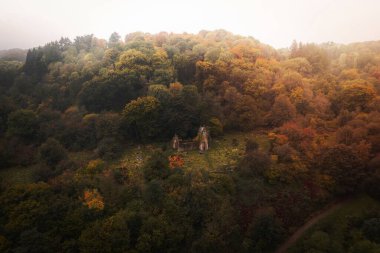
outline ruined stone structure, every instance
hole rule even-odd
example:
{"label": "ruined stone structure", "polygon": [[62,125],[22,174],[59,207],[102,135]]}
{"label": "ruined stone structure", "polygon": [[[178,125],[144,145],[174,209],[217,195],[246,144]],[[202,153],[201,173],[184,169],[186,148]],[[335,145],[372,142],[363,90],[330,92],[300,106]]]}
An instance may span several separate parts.
{"label": "ruined stone structure", "polygon": [[172,140],[172,147],[174,150],[178,150],[179,146],[180,140],[177,134],[175,134]]}
{"label": "ruined stone structure", "polygon": [[183,140],[178,137],[179,136],[175,134],[172,140],[172,147],[173,149],[181,152],[182,151],[187,151],[194,150],[198,148],[200,153],[203,153],[208,150],[209,146],[209,135],[207,130],[206,127],[202,126],[199,129],[197,136],[192,140]]}
{"label": "ruined stone structure", "polygon": [[208,132],[206,128],[207,127],[201,126],[198,132],[198,136],[197,136],[199,144],[199,151],[202,153],[208,150],[209,147],[208,142]]}

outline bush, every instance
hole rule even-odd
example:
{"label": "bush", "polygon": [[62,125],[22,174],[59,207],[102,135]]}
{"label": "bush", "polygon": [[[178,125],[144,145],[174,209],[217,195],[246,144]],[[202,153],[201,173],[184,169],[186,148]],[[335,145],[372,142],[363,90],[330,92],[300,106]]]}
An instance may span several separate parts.
{"label": "bush", "polygon": [[101,139],[109,137],[115,137],[119,136],[119,132],[121,117],[119,114],[115,113],[103,113],[98,116],[96,123],[96,135],[98,139]]}
{"label": "bush", "polygon": [[261,215],[256,218],[249,226],[246,234],[245,245],[247,252],[272,252],[283,237],[284,231],[282,227],[278,221],[271,215]]}
{"label": "bush", "polygon": [[78,167],[76,163],[71,160],[67,159],[61,161],[56,165],[54,169],[47,167],[49,166],[43,165],[36,169],[33,173],[34,180],[38,182],[39,181],[43,181],[45,182],[52,178],[56,177],[61,174],[65,170],[72,170]]}
{"label": "bush", "polygon": [[127,213],[121,211],[103,220],[98,220],[91,225],[87,227],[82,232],[79,239],[80,248],[80,252],[89,253],[112,252],[118,253],[119,252],[129,252],[130,246],[130,231],[127,223],[128,219]]}
{"label": "bush", "polygon": [[112,171],[113,173],[113,177],[116,183],[121,184],[125,183],[124,182],[127,178],[127,177],[124,172],[123,174],[122,168],[117,168]]}
{"label": "bush", "polygon": [[218,118],[217,118],[214,117],[209,120],[209,127],[210,135],[213,137],[217,137],[223,135],[223,126],[221,122]]}
{"label": "bush", "polygon": [[363,151],[363,148],[357,148],[353,146],[348,146],[340,144],[324,148],[320,155],[314,158],[315,160],[316,168],[318,168],[324,173],[325,173],[335,179],[336,185],[336,191],[341,194],[346,193],[352,193],[356,191],[361,189],[368,174],[367,167],[366,169],[367,158]]}
{"label": "bush", "polygon": [[268,154],[258,150],[257,150],[249,152],[245,155],[241,162],[239,166],[239,170],[242,175],[244,176],[248,176],[263,175],[266,170],[270,167],[271,163],[271,159],[269,155]]}
{"label": "bush", "polygon": [[148,160],[144,166],[143,170],[145,179],[150,180],[148,181],[155,179],[161,179],[166,178],[168,177],[170,173],[169,166],[169,162],[168,157],[165,153],[161,151],[162,152],[155,152]]}
{"label": "bush", "polygon": [[19,110],[14,112],[13,112],[9,115],[7,124],[8,128],[7,133],[10,136],[15,136],[20,137],[26,139],[31,139],[35,137],[38,129],[38,120],[36,115],[33,111],[29,110]]}
{"label": "bush", "polygon": [[363,225],[362,230],[366,238],[374,242],[379,243],[380,243],[380,218],[371,218],[373,219],[366,220]]}
{"label": "bush", "polygon": [[160,180],[153,180],[148,183],[147,183],[145,188],[143,192],[143,198],[146,203],[153,205],[160,205],[165,195],[164,194],[164,190],[163,188]]}
{"label": "bush", "polygon": [[38,168],[33,172],[33,179],[37,182],[41,181],[45,182],[56,175],[55,171],[54,171],[50,168],[46,166],[42,166]]}
{"label": "bush", "polygon": [[259,145],[254,138],[249,138],[246,142],[245,148],[245,152],[247,153],[257,150],[259,147]]}
{"label": "bush", "polygon": [[326,232],[320,231],[315,231],[310,237],[310,238],[306,240],[304,244],[306,249],[312,249],[316,251],[314,252],[325,252],[329,250],[331,243],[330,236]]}
{"label": "bush", "polygon": [[79,165],[75,162],[74,161],[69,159],[66,159],[61,161],[57,164],[56,169],[56,170],[61,172],[65,170],[73,170],[79,167]]}
{"label": "bush", "polygon": [[55,139],[51,138],[49,138],[45,143],[40,146],[39,151],[40,159],[45,162],[48,166],[53,167],[54,167],[61,161],[67,158],[67,152],[65,148]]}
{"label": "bush", "polygon": [[34,163],[37,155],[37,149],[31,144],[25,144],[19,140],[20,139],[15,137],[6,140],[2,143],[0,143],[0,168],[5,167],[21,165],[22,166],[27,166]]}
{"label": "bush", "polygon": [[121,146],[119,142],[113,138],[103,138],[98,144],[96,151],[97,155],[104,159],[108,160],[116,158],[120,154],[121,150]]}
{"label": "bush", "polygon": [[132,101],[125,106],[123,113],[123,122],[122,124],[126,131],[127,135],[131,135],[133,137],[138,140],[149,140],[155,137],[157,137],[160,131],[158,125],[160,114],[160,102],[156,98],[147,96],[149,97],[141,97],[137,99]]}
{"label": "bush", "polygon": [[284,163],[291,162],[292,162],[297,152],[287,143],[287,144],[277,146],[274,148],[273,149],[274,154],[278,155],[280,163],[281,162],[286,162]]}
{"label": "bush", "polygon": [[105,166],[105,162],[100,159],[95,159],[97,160],[93,160],[89,161],[86,167],[86,170],[88,174],[94,174],[92,175],[102,172]]}

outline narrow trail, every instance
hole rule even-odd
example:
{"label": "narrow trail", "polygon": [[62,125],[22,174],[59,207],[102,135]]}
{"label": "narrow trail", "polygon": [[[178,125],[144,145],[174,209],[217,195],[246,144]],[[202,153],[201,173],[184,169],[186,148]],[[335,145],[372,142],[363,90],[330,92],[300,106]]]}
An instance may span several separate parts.
{"label": "narrow trail", "polygon": [[292,246],[293,246],[304,233],[315,224],[336,210],[349,200],[350,199],[345,199],[337,202],[329,206],[323,210],[317,213],[309,220],[303,225],[294,232],[284,243],[279,246],[275,252],[276,253],[284,253]]}

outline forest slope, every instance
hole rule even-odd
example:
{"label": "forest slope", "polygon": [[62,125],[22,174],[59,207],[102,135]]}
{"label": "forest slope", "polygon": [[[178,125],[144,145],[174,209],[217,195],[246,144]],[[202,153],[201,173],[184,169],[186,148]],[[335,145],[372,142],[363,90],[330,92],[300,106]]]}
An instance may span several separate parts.
{"label": "forest slope", "polygon": [[[332,43],[312,44],[293,43],[288,49],[277,50],[252,38],[233,34],[223,30],[202,31],[197,34],[133,33],[122,37],[114,32],[107,41],[90,35],[78,36],[72,41],[65,38],[28,50],[25,62],[0,60],[0,251],[11,252],[271,252],[308,219],[311,214],[338,198],[365,193],[378,200],[380,196],[380,41],[341,45]],[[178,152],[172,149],[170,142],[175,134],[184,139],[195,140],[200,126],[205,126],[210,135],[210,149],[202,155],[198,151]],[[367,239],[372,246],[377,247],[376,236]],[[375,236],[378,231],[368,224],[368,228]],[[371,216],[377,225],[378,213]]]}

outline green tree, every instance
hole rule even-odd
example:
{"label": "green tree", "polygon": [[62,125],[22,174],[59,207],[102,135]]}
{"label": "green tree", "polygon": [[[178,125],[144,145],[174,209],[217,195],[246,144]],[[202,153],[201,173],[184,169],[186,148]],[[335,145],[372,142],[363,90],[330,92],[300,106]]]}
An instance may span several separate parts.
{"label": "green tree", "polygon": [[198,128],[200,124],[200,97],[197,90],[196,86],[192,85],[188,85],[182,86],[179,82],[171,85],[170,89],[171,95],[168,105],[163,108],[163,114],[160,125],[164,126],[162,130],[164,136],[172,137],[174,133],[175,133],[182,137],[191,138],[195,136],[197,132]]}
{"label": "green tree", "polygon": [[208,126],[210,133],[210,135],[213,137],[217,137],[223,135],[223,125],[219,119],[215,117],[213,117],[209,120],[208,125]]}
{"label": "green tree", "polygon": [[119,56],[119,51],[114,48],[109,48],[104,52],[103,61],[106,66],[112,65],[113,69],[115,69],[115,64]]}
{"label": "green tree", "polygon": [[79,239],[81,252],[88,253],[122,253],[127,252],[130,248],[130,239],[129,237],[130,233],[128,227],[128,217],[126,211],[120,211],[112,216],[104,220],[99,220],[97,221],[86,229],[82,231],[82,233]]}
{"label": "green tree", "polygon": [[177,75],[178,81],[182,83],[190,83],[194,78],[196,71],[196,62],[199,60],[196,55],[189,53],[183,53],[179,54],[174,55],[174,65]]}
{"label": "green tree", "polygon": [[154,83],[158,83],[166,85],[168,85],[174,81],[175,73],[174,67],[173,66],[168,58],[167,54],[164,50],[160,49],[155,52],[152,57],[152,68],[154,69],[152,78],[151,82]]}
{"label": "green tree", "polygon": [[7,125],[7,134],[10,136],[14,136],[23,138],[29,140],[35,138],[37,133],[38,133],[38,125],[39,127],[38,120],[36,114],[32,111],[30,110],[22,109],[13,112],[9,115]]}
{"label": "green tree", "polygon": [[95,76],[91,81],[85,82],[79,94],[78,95],[80,103],[86,107],[86,109],[92,112],[98,112],[112,110],[119,111],[132,99],[134,99],[141,94],[142,84],[139,75],[134,72],[130,72],[127,70],[123,72],[108,73],[104,76],[99,77]]}
{"label": "green tree", "polygon": [[149,96],[145,97],[141,97],[137,99],[132,101],[125,106],[123,113],[123,119],[127,132],[135,138],[139,140],[144,140],[156,137],[159,132],[159,128],[157,124],[159,119],[160,103],[156,98]]}
{"label": "green tree", "polygon": [[100,113],[96,119],[95,128],[96,126],[96,138],[99,140],[103,138],[109,137],[113,137],[115,138],[119,136],[120,134],[121,115],[117,113],[102,113],[101,115]]}
{"label": "green tree", "polygon": [[155,252],[166,252],[167,240],[169,239],[166,234],[167,234],[166,230],[168,225],[165,220],[162,219],[162,217],[149,216],[144,221],[141,228],[141,232],[136,246],[138,252],[154,253]]}
{"label": "green tree", "polygon": [[166,105],[169,103],[171,96],[171,95],[168,88],[164,85],[160,84],[153,84],[148,87],[148,91],[147,95],[150,96],[155,97],[162,105]]}
{"label": "green tree", "polygon": [[114,47],[118,46],[121,41],[121,37],[117,32],[113,32],[110,36],[109,41],[108,39],[108,43],[109,47]]}
{"label": "green tree", "polygon": [[61,161],[67,158],[67,152],[65,148],[55,139],[51,138],[50,137],[47,141],[40,146],[39,151],[40,159],[41,159],[48,165],[52,167],[54,167]]}
{"label": "green tree", "polygon": [[25,73],[39,80],[46,72],[47,70],[47,64],[45,61],[44,57],[43,48],[39,47],[40,48],[34,48],[28,51],[25,63],[22,69]]}
{"label": "green tree", "polygon": [[377,243],[380,243],[380,218],[370,218],[372,219],[365,220],[362,227],[363,234],[370,240]]}
{"label": "green tree", "polygon": [[144,175],[145,179],[149,181],[155,179],[163,179],[167,178],[170,174],[169,166],[169,162],[167,154],[163,153],[165,152],[155,152],[147,161],[144,165],[143,170]]}
{"label": "green tree", "polygon": [[240,163],[238,171],[244,176],[262,176],[266,170],[270,168],[271,163],[271,159],[269,155],[266,153],[258,149],[258,146],[256,142],[248,141],[246,147],[246,153]]}
{"label": "green tree", "polygon": [[58,237],[53,237],[47,233],[41,233],[35,228],[32,229],[23,231],[20,235],[20,237],[14,250],[15,252],[19,252],[42,253],[47,253],[52,251],[59,251],[59,247],[60,245]]}
{"label": "green tree", "polygon": [[116,68],[121,71],[127,69],[130,71],[135,71],[139,75],[149,80],[152,74],[151,60],[150,57],[142,52],[135,49],[129,49],[121,54],[117,63],[116,61]]}
{"label": "green tree", "polygon": [[78,36],[74,39],[74,43],[73,44],[79,53],[82,49],[83,50],[88,52],[93,46],[94,37],[92,33],[91,35],[79,36]]}
{"label": "green tree", "polygon": [[244,245],[245,247],[245,252],[272,252],[281,240],[284,234],[284,230],[278,221],[271,215],[261,215],[254,220],[250,225],[246,233],[246,237]]}
{"label": "green tree", "polygon": [[316,231],[303,243],[305,244],[304,248],[312,252],[313,252],[312,249],[316,250],[318,252],[325,252],[330,250],[331,246],[331,240],[329,234],[325,233],[327,232],[320,231]]}
{"label": "green tree", "polygon": [[121,150],[122,150],[121,145],[115,138],[111,137],[106,137],[108,138],[103,138],[98,144],[96,149],[96,153],[102,158],[109,160],[114,159],[120,154]]}

